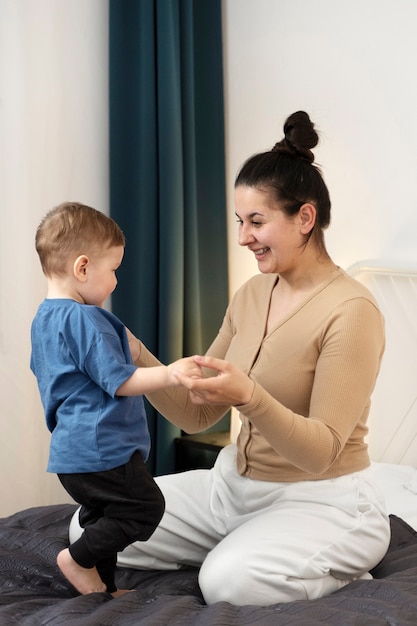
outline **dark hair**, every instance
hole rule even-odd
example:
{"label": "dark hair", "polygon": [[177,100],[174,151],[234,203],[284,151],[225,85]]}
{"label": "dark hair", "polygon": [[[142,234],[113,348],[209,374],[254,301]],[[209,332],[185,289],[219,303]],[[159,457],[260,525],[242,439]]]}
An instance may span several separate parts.
{"label": "dark hair", "polygon": [[323,230],[329,226],[331,204],[328,190],[318,167],[313,164],[315,154],[310,150],[318,144],[319,137],[307,113],[303,111],[299,111],[289,116],[284,125],[284,138],[275,144],[272,150],[254,155],[245,162],[235,180],[235,187],[243,185],[266,191],[272,194],[273,200],[279,203],[282,210],[289,216],[296,215],[303,204],[309,202],[316,207],[316,220],[314,228],[310,233],[315,239],[317,244],[321,249],[325,251],[324,243]]}

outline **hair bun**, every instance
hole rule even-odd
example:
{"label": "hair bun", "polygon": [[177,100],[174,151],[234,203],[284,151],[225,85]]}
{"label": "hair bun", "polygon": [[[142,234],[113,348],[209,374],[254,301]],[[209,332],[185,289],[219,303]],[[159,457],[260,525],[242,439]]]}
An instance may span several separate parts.
{"label": "hair bun", "polygon": [[272,150],[274,152],[285,153],[302,158],[310,163],[314,162],[314,153],[310,150],[318,144],[319,139],[318,135],[307,113],[303,111],[298,111],[288,117],[284,124],[284,139],[276,143]]}

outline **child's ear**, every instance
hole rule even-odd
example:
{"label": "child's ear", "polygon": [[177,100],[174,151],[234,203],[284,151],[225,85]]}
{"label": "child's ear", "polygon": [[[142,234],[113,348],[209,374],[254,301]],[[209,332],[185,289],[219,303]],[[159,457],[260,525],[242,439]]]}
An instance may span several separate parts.
{"label": "child's ear", "polygon": [[73,272],[76,279],[82,282],[85,282],[87,275],[87,271],[89,263],[89,258],[85,255],[80,255],[75,261],[73,267]]}

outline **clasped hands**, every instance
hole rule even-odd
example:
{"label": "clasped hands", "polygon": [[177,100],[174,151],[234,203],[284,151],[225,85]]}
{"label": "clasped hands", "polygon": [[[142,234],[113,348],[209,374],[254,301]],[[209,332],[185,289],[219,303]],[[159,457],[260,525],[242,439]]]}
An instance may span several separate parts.
{"label": "clasped hands", "polygon": [[[173,363],[173,374],[180,384],[189,389],[191,401],[196,404],[219,404],[231,406],[236,406],[246,404],[250,401],[254,388],[254,382],[242,371],[227,361],[213,357],[196,355]],[[185,368],[174,366],[187,360],[189,365]],[[204,368],[211,370],[213,375],[204,376]]]}
{"label": "clasped hands", "polygon": [[[213,357],[201,356],[194,356],[178,360],[170,364],[172,376],[182,385],[189,390],[191,401],[196,404],[220,404],[228,406],[237,406],[247,404],[253,395],[254,383],[245,373],[227,361]],[[141,346],[140,342],[127,327],[126,329],[129,345],[134,363],[140,358]],[[204,376],[204,368],[211,370],[211,376]]]}

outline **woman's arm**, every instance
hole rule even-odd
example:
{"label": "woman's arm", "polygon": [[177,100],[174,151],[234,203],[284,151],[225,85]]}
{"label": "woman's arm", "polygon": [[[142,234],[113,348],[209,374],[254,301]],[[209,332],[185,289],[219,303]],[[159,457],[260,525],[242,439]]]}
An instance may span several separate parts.
{"label": "woman's arm", "polygon": [[[363,438],[370,398],[379,368],[384,342],[383,322],[379,311],[368,300],[354,299],[345,304],[333,313],[333,319],[324,339],[321,351],[315,367],[314,381],[307,416],[298,414],[287,407],[262,387],[261,381],[255,382],[231,364],[221,360],[197,358],[200,366],[213,368],[217,374],[216,378],[192,380],[179,375],[179,381],[199,396],[199,401],[229,403],[235,406],[262,435],[274,450],[294,465],[310,473],[320,474],[327,470],[340,453],[361,419],[363,420],[358,438]],[[294,392],[297,396],[297,384],[289,380],[287,384],[295,384]]]}

